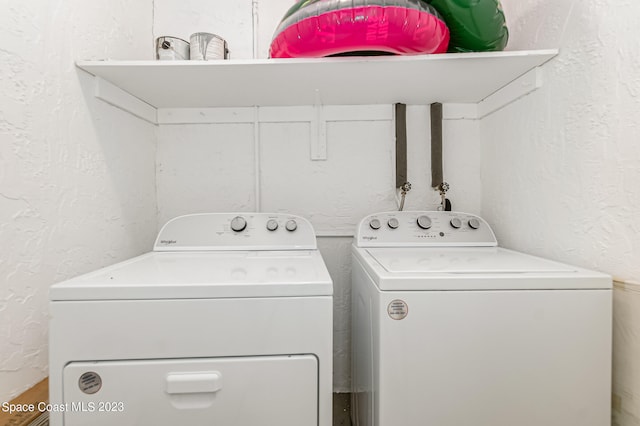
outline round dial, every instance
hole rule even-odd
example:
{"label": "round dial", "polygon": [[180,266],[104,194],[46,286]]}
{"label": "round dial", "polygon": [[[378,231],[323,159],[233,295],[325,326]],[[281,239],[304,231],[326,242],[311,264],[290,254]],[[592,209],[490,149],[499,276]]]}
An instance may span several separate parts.
{"label": "round dial", "polygon": [[242,217],[240,216],[236,216],[238,217],[233,218],[230,225],[232,230],[236,232],[240,232],[242,231],[246,228],[247,224],[246,220]]}
{"label": "round dial", "polygon": [[453,218],[450,220],[450,224],[453,228],[457,229],[461,227],[462,225],[462,221],[458,218]]}
{"label": "round dial", "polygon": [[478,229],[480,226],[480,222],[478,219],[474,218],[473,218],[469,220],[468,224],[470,228],[474,229]]}
{"label": "round dial", "polygon": [[422,215],[417,218],[417,223],[420,228],[424,229],[428,229],[430,228],[432,224],[431,220],[428,216],[424,215]]}
{"label": "round dial", "polygon": [[372,219],[369,223],[370,228],[376,230],[378,230],[381,226],[379,219]]}
{"label": "round dial", "polygon": [[394,218],[391,218],[388,220],[388,224],[389,228],[393,229],[397,229],[399,227],[399,223],[398,219]]}
{"label": "round dial", "polygon": [[297,228],[297,224],[295,220],[288,220],[285,225],[286,230],[292,232],[296,230]]}
{"label": "round dial", "polygon": [[272,219],[269,219],[266,225],[267,230],[272,231],[273,231],[277,230],[278,226],[278,222],[276,220]]}

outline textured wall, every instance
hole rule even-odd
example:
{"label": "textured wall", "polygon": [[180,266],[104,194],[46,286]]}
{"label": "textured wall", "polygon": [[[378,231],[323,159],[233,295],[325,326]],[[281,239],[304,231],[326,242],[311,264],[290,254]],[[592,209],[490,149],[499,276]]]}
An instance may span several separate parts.
{"label": "textured wall", "polygon": [[[561,54],[545,67],[545,83],[542,89],[483,120],[481,124],[482,146],[482,213],[495,228],[499,240],[509,247],[595,269],[629,280],[640,279],[640,149],[638,143],[640,120],[640,39],[636,36],[640,16],[640,4],[622,0],[592,0],[570,1],[538,0],[502,0],[512,34],[509,49],[560,47]],[[637,374],[640,337],[637,332],[637,313],[640,305],[630,299],[632,292],[623,293],[617,287],[614,306],[614,390],[618,403],[614,410],[614,424],[622,426],[640,426],[640,381]]]}
{"label": "textured wall", "polygon": [[150,125],[96,100],[92,95],[91,78],[75,69],[74,61],[78,59],[118,58],[122,59],[151,58],[151,2],[134,0],[61,1],[41,0],[27,2],[2,0],[0,4],[0,187],[0,349],[0,402],[8,400],[47,375],[48,287],[53,283],[132,256],[150,248],[156,230],[155,207],[155,129]]}

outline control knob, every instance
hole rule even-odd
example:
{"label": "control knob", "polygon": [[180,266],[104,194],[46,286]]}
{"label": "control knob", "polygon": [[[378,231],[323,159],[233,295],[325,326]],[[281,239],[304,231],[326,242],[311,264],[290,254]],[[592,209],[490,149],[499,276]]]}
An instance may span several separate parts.
{"label": "control knob", "polygon": [[381,226],[379,219],[372,219],[369,223],[370,228],[374,230],[378,230]]}
{"label": "control knob", "polygon": [[243,217],[239,216],[235,216],[237,217],[233,218],[230,225],[232,230],[235,232],[240,232],[244,230],[246,228],[247,224],[246,220]]}
{"label": "control knob", "polygon": [[292,232],[296,230],[297,228],[297,224],[295,220],[288,220],[285,225],[286,230]]}
{"label": "control knob", "polygon": [[397,229],[399,227],[399,223],[398,219],[394,218],[391,218],[388,220],[388,224],[389,228],[393,229]]}
{"label": "control knob", "polygon": [[428,229],[431,227],[432,223],[431,219],[427,216],[426,215],[422,215],[417,218],[417,222],[418,226],[422,229]]}
{"label": "control knob", "polygon": [[462,221],[458,218],[453,218],[450,220],[450,224],[453,228],[458,229],[462,226]]}
{"label": "control knob", "polygon": [[277,230],[278,226],[278,222],[276,220],[272,219],[271,219],[267,221],[266,227],[268,231],[273,231]]}
{"label": "control knob", "polygon": [[469,227],[473,229],[478,229],[480,226],[480,222],[477,218],[473,218],[468,221],[468,223]]}

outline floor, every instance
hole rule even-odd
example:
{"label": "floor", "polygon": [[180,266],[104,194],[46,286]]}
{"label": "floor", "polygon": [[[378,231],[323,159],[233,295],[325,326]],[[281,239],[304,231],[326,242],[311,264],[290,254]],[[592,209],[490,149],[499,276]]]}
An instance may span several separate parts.
{"label": "floor", "polygon": [[351,426],[350,411],[350,393],[333,393],[333,426]]}

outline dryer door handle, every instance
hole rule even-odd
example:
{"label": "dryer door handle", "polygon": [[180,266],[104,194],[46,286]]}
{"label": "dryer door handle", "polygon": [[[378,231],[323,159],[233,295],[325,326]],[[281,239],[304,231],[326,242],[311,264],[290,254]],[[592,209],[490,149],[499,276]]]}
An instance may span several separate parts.
{"label": "dryer door handle", "polygon": [[205,393],[214,393],[218,391],[222,388],[222,374],[218,371],[205,372],[171,373],[166,376],[166,392],[169,394],[182,394]]}

